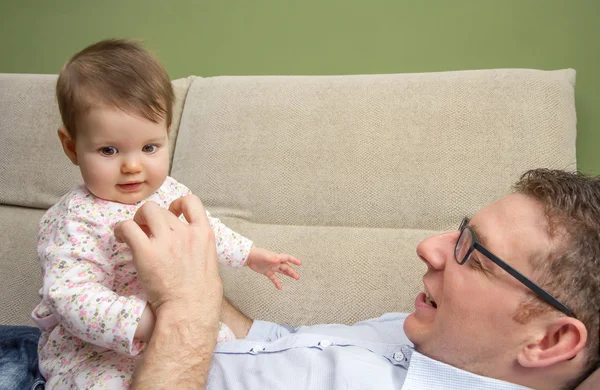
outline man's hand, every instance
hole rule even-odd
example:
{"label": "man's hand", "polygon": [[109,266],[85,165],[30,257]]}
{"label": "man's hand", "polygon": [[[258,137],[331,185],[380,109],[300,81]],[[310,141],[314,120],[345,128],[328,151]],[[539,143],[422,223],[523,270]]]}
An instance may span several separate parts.
{"label": "man's hand", "polygon": [[272,281],[277,289],[280,290],[282,286],[277,275],[279,273],[298,280],[300,276],[298,274],[288,263],[290,263],[298,266],[301,265],[301,261],[290,255],[286,254],[279,254],[263,248],[253,247],[247,259],[246,264],[248,267],[256,272],[264,275]]}
{"label": "man's hand", "polygon": [[[115,236],[129,245],[138,274],[138,278],[147,295],[150,306],[156,315],[156,323],[150,341],[134,374],[132,388],[154,389],[163,388],[204,388],[212,354],[215,345],[222,300],[222,283],[219,276],[214,234],[207,219],[205,210],[199,199],[192,194],[172,202],[170,210],[163,209],[153,202],[147,202],[135,214],[133,221],[122,222],[115,227]],[[177,219],[182,213],[189,224]]]}
{"label": "man's hand", "polygon": [[[158,314],[163,304],[175,306],[192,301],[206,301],[206,294],[222,296],[222,286],[214,281],[220,281],[216,260],[215,237],[206,217],[203,205],[193,194],[173,201],[170,207],[170,212],[160,208],[155,202],[147,202],[135,214],[133,221],[125,221],[115,226],[115,236],[128,244],[132,252],[134,264],[137,270],[139,280],[144,288],[153,311]],[[182,223],[178,218],[182,213],[189,224]]]}

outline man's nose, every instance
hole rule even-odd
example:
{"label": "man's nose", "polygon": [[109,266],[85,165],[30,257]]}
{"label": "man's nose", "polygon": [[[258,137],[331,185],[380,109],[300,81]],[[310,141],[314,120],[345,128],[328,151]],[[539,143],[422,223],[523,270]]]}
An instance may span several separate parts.
{"label": "man's nose", "polygon": [[421,260],[425,262],[428,267],[437,270],[444,270],[447,261],[454,260],[454,251],[456,242],[458,238],[459,232],[449,232],[427,238],[419,243],[416,250],[417,254]]}
{"label": "man's nose", "polygon": [[142,166],[140,160],[140,159],[135,156],[126,156],[122,161],[121,168],[121,172],[124,173],[137,173],[141,171]]}

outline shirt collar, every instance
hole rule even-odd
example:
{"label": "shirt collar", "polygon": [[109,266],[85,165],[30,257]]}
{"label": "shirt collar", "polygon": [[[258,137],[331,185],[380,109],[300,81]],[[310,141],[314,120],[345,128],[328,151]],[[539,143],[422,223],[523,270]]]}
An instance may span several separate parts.
{"label": "shirt collar", "polygon": [[475,374],[459,369],[448,364],[437,361],[419,353],[413,349],[409,357],[408,372],[402,390],[448,390],[467,389],[490,390],[526,390],[530,388],[500,380],[486,377]]}

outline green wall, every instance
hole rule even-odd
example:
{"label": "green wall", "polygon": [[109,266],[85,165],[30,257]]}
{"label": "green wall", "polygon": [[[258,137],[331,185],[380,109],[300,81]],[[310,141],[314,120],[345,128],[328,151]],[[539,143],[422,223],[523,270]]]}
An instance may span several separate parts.
{"label": "green wall", "polygon": [[61,66],[74,52],[95,41],[110,37],[130,37],[143,39],[151,50],[158,54],[173,78],[194,74],[205,76],[229,74],[342,74],[415,72],[466,69],[514,67],[549,69],[572,67],[577,70],[576,102],[578,113],[578,160],[581,171],[600,174],[600,157],[596,150],[599,142],[600,112],[597,108],[600,100],[600,0],[281,0],[106,0],[102,1],[82,0],[0,0],[0,72],[37,73],[57,73]]}

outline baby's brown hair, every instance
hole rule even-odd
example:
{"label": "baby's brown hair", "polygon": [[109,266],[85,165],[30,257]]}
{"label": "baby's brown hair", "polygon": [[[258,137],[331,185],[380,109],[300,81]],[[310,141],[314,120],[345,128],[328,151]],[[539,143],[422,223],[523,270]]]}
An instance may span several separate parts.
{"label": "baby's brown hair", "polygon": [[75,139],[77,132],[77,123],[93,105],[105,105],[114,107],[130,113],[139,115],[155,123],[164,118],[168,128],[171,124],[174,93],[168,74],[158,60],[143,48],[139,42],[130,40],[112,39],[92,44],[73,56],[61,71],[57,81],[56,94],[62,121],[71,138]]}

